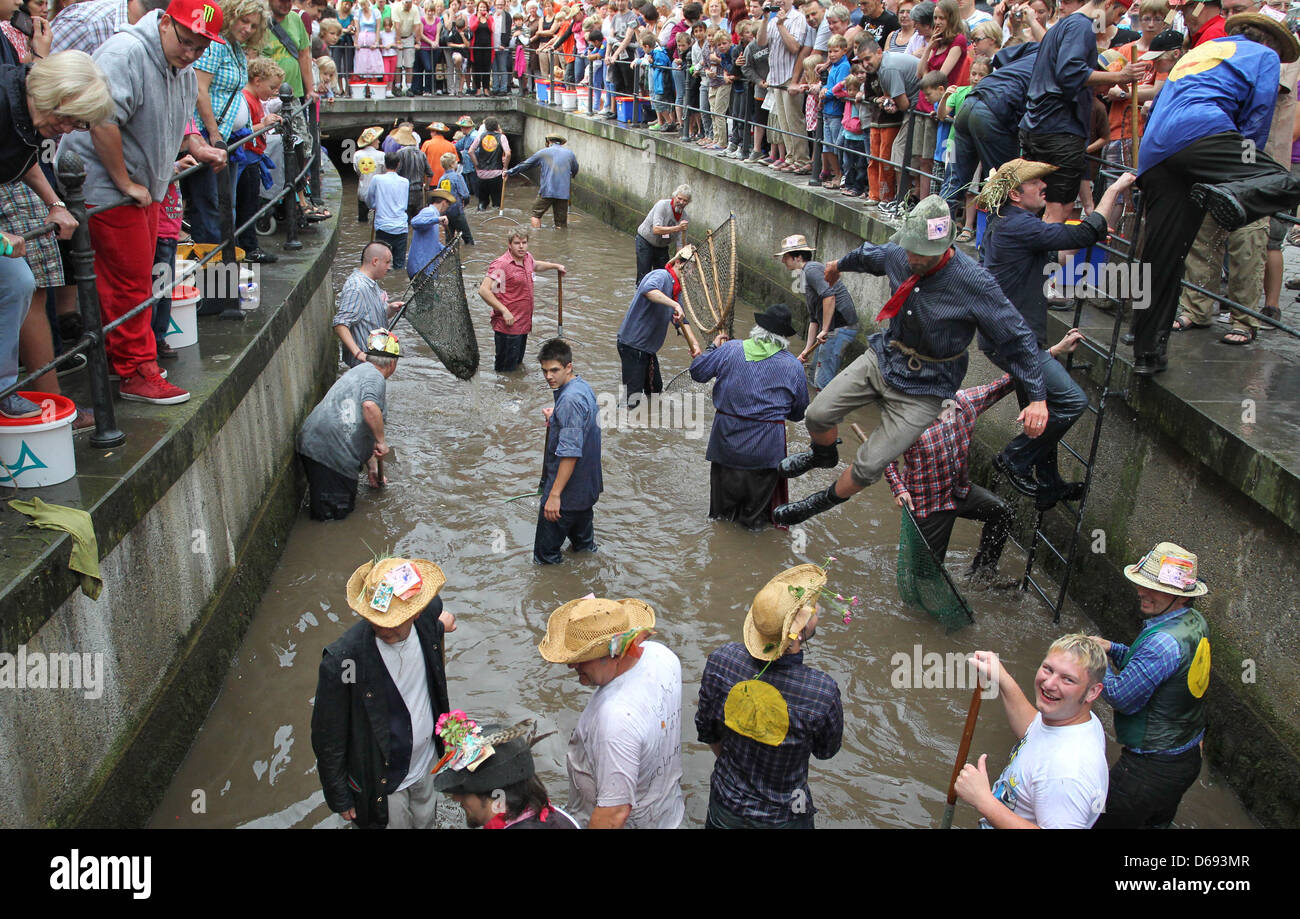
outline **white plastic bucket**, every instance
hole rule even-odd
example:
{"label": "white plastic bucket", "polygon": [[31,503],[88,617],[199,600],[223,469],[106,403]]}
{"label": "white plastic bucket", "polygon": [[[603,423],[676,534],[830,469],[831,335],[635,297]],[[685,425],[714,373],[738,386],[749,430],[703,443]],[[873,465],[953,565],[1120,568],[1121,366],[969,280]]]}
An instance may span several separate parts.
{"label": "white plastic bucket", "polygon": [[187,347],[197,344],[198,340],[197,306],[200,299],[198,288],[188,285],[182,285],[173,289],[170,323],[170,327],[164,337],[166,343],[175,349]]}
{"label": "white plastic bucket", "polygon": [[0,415],[0,458],[5,466],[0,468],[0,484],[25,488],[43,487],[67,481],[76,474],[72,427],[77,411],[73,401],[63,396],[40,392],[21,392],[18,394],[43,407],[42,416],[28,419],[10,419]]}
{"label": "white plastic bucket", "polygon": [[568,90],[561,90],[559,94],[562,110],[568,112],[572,112],[577,111],[578,103],[578,96],[576,91]]}
{"label": "white plastic bucket", "polygon": [[385,99],[387,96],[387,84],[383,81],[377,81],[369,83],[370,91],[370,95],[371,99]]}
{"label": "white plastic bucket", "polygon": [[576,94],[577,99],[575,112],[585,114],[589,112],[589,98],[587,93],[584,91]]}
{"label": "white plastic bucket", "polygon": [[239,291],[240,307],[246,311],[258,309],[260,303],[260,288],[256,281],[254,271],[250,268],[241,266],[240,271]]}
{"label": "white plastic bucket", "polygon": [[183,259],[178,257],[175,262],[174,274],[170,280],[171,285],[190,285],[199,287],[203,269],[195,270],[197,264],[196,260]]}
{"label": "white plastic bucket", "polygon": [[363,80],[352,80],[349,84],[351,99],[365,99],[368,83]]}

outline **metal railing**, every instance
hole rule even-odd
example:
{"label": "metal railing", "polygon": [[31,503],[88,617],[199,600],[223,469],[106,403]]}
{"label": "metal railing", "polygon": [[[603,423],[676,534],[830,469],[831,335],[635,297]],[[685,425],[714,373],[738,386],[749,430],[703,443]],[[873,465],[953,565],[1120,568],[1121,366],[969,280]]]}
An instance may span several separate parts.
{"label": "metal railing", "polygon": [[[167,279],[169,288],[162,294],[155,293],[106,325],[102,323],[88,218],[122,206],[135,205],[129,196],[88,209],[84,198],[85,167],[79,155],[66,151],[58,157],[57,170],[62,199],[78,225],[71,238],[70,251],[79,309],[84,327],[82,336],[53,360],[1,390],[0,399],[31,385],[45,374],[70,364],[78,354],[86,354],[96,429],[90,436],[90,444],[97,449],[116,447],[125,442],[126,436],[117,426],[109,382],[105,340],[109,333],[171,295],[171,286],[195,276],[209,262],[221,256],[227,265],[236,265],[235,239],[284,200],[287,211],[285,250],[302,249],[298,237],[299,209],[297,193],[303,180],[320,169],[319,127],[314,106],[296,103],[287,86],[280,94],[282,124],[266,126],[225,146],[228,153],[269,132],[280,130],[287,136],[284,146],[285,176],[284,188],[238,227],[234,227],[234,211],[230,205],[229,182],[218,182],[219,210],[223,239],[191,267]],[[299,170],[298,145],[293,142],[292,120],[305,113],[314,147],[309,161]],[[28,241],[57,231],[57,226],[48,224],[22,235]],[[175,182],[212,167],[200,163],[175,175]],[[235,298],[221,297],[218,301],[238,309],[236,287]]]}

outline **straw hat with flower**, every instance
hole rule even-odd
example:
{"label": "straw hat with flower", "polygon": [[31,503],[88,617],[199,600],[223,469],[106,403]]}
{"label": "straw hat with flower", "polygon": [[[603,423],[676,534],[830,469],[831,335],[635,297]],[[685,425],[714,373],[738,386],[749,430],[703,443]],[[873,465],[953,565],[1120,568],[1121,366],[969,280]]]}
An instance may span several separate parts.
{"label": "straw hat with flower", "polygon": [[979,204],[994,214],[1000,213],[1001,206],[1008,200],[1010,193],[1026,182],[1041,178],[1055,171],[1057,167],[1046,163],[1014,158],[991,172],[985,181],[978,199]]}
{"label": "straw hat with flower", "polygon": [[374,143],[382,136],[384,132],[382,127],[374,126],[364,130],[358,139],[357,143],[359,147],[364,148],[369,146]]}
{"label": "straw hat with flower", "polygon": [[[435,563],[422,559],[387,558],[368,562],[357,568],[349,579],[346,588],[348,605],[361,616],[380,628],[396,628],[422,611],[437,594],[446,581],[445,575]],[[402,599],[394,594],[385,612],[375,609],[371,604],[378,590],[392,572],[408,562],[415,570],[422,582],[417,593],[408,599]]]}
{"label": "straw hat with flower", "polygon": [[538,646],[539,651],[544,659],[553,663],[571,664],[618,656],[617,652],[611,654],[611,644],[631,631],[652,628],[655,624],[654,610],[643,601],[634,599],[613,600],[601,598],[584,598],[568,602],[553,612],[548,621],[546,635]]}
{"label": "straw hat with flower", "polygon": [[1197,556],[1174,543],[1161,541],[1136,564],[1125,567],[1124,572],[1127,579],[1140,586],[1174,595],[1186,597],[1198,597],[1208,593],[1208,586],[1198,578]]}
{"label": "straw hat with flower", "polygon": [[817,565],[803,564],[786,570],[769,581],[756,595],[744,622],[743,633],[744,644],[752,657],[762,660],[776,660],[785,653],[792,641],[796,639],[811,617],[818,593],[828,580],[825,570]]}

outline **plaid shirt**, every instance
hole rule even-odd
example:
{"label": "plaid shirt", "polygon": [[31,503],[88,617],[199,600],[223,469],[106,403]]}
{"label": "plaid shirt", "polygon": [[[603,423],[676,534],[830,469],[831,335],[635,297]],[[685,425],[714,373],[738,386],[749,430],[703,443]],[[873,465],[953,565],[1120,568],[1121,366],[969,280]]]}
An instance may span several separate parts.
{"label": "plaid shirt", "polygon": [[[1183,661],[1179,643],[1166,632],[1152,632],[1143,642],[1123,670],[1118,669],[1129,650],[1129,645],[1112,641],[1108,654],[1116,671],[1108,670],[1105,676],[1103,696],[1115,710],[1127,715],[1134,714],[1146,705],[1159,687],[1179,670]],[[1182,607],[1143,622],[1143,632],[1183,615],[1189,607]],[[1186,751],[1197,745],[1204,737],[1204,730],[1190,742],[1175,749],[1158,751],[1163,755],[1175,755]],[[1136,753],[1157,751],[1132,750]]]}
{"label": "plaid shirt", "polygon": [[807,780],[809,755],[827,760],[840,750],[843,730],[843,712],[838,686],[830,676],[803,664],[803,652],[782,657],[769,665],[761,678],[779,690],[789,709],[789,732],[780,746],[772,747],[739,735],[724,725],[724,705],[734,684],[754,678],[767,662],[752,658],[742,643],[731,642],[709,655],[701,681],[698,710],[695,718],[699,742],[723,744],[712,774],[711,793],[722,806],[739,816],[764,822],[785,823],[799,815],[794,805],[801,799],[808,814],[815,813]]}
{"label": "plaid shirt", "polygon": [[934,513],[954,509],[958,501],[966,497],[970,490],[968,457],[970,441],[977,416],[1013,390],[1013,383],[1009,375],[1004,375],[995,382],[958,391],[952,403],[945,405],[940,415],[902,456],[906,469],[900,474],[897,462],[891,462],[884,472],[895,497],[906,491],[911,495],[916,518],[925,518]]}
{"label": "plaid shirt", "polygon": [[52,35],[51,54],[69,50],[78,50],[92,54],[120,28],[129,24],[127,0],[86,0],[67,7],[60,11],[51,23]]}

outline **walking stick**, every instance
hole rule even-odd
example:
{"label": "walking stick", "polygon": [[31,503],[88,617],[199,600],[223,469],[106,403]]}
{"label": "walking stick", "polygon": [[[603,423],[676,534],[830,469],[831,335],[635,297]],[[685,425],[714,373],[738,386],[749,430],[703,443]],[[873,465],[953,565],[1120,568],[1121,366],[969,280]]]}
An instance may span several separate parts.
{"label": "walking stick", "polygon": [[508,172],[507,170],[503,170],[501,177],[502,183],[500,193],[498,217],[504,216],[504,203]]}
{"label": "walking stick", "polygon": [[563,319],[563,273],[557,274],[558,290],[558,322],[557,337],[564,338]]}
{"label": "walking stick", "polygon": [[977,679],[972,695],[956,759],[948,788],[947,801],[940,829],[951,829],[957,798],[955,783],[967,760],[980,708],[982,690]]}

